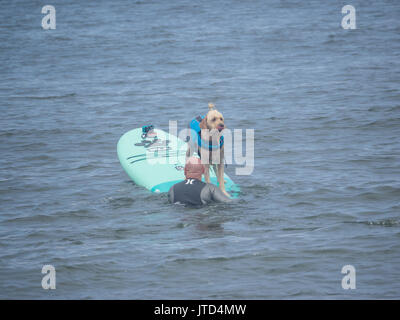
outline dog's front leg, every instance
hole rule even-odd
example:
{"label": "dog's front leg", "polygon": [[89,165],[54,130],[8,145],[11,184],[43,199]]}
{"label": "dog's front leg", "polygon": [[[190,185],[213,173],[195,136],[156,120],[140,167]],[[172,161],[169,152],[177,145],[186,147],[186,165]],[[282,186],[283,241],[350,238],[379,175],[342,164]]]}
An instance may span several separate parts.
{"label": "dog's front leg", "polygon": [[230,195],[226,192],[225,188],[224,171],[224,163],[221,163],[217,165],[218,170],[217,171],[217,177],[219,185],[219,186],[221,190],[226,196],[230,197]]}

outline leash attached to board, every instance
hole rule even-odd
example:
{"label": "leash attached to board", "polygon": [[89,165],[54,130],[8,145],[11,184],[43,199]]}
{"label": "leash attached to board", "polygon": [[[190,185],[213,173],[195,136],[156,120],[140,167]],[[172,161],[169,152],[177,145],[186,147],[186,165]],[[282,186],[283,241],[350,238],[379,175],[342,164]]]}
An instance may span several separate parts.
{"label": "leash attached to board", "polygon": [[146,125],[148,126],[143,126],[142,129],[142,136],[141,134],[142,139],[145,139],[150,132],[151,134],[154,129],[154,126],[152,125]]}

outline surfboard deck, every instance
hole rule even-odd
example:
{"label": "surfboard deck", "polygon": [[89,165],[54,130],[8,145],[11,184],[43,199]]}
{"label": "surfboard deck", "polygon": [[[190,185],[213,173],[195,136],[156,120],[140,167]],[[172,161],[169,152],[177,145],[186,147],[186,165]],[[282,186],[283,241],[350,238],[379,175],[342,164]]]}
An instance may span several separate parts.
{"label": "surfboard deck", "polygon": [[[153,130],[155,134],[142,137],[142,128],[138,128],[126,132],[119,140],[117,146],[117,152],[119,160],[123,168],[128,175],[136,184],[144,187],[152,192],[159,193],[168,192],[171,186],[184,180],[184,167],[187,147],[187,143],[177,137],[157,128]],[[241,189],[225,172],[224,177],[225,181],[225,188],[232,198],[237,198]],[[210,168],[210,179],[213,184],[218,185],[217,179],[214,171]]]}

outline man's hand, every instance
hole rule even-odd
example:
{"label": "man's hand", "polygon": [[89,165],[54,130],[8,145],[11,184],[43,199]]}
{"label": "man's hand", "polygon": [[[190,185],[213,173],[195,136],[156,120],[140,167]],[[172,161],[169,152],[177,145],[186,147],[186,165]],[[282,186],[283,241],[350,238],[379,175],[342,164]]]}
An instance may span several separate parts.
{"label": "man's hand", "polygon": [[231,198],[231,196],[229,194],[229,192],[228,194],[226,190],[222,190],[222,191],[227,197]]}

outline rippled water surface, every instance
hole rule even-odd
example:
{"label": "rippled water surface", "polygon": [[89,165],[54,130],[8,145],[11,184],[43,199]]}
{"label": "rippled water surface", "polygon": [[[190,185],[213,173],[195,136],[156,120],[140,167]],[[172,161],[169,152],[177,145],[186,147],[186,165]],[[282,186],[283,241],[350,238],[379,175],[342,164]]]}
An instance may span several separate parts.
{"label": "rippled water surface", "polygon": [[[15,299],[79,298],[151,299],[156,298],[199,299],[400,298],[400,3],[396,1],[352,1],[357,17],[357,30],[342,30],[342,1],[146,1],[54,1],[57,21],[56,30],[42,30],[41,1],[2,1],[0,8],[0,297]],[[167,130],[169,120],[176,120],[182,129],[193,116],[206,112],[208,101],[213,101],[224,114],[228,128],[255,129],[255,168],[251,176],[235,176],[235,165],[228,166],[227,172],[242,188],[240,199],[232,204],[193,209],[169,205],[165,195],[155,195],[134,184],[121,168],[116,153],[117,140],[126,131],[150,123]],[[57,290],[43,290],[41,269],[46,263],[56,267]],[[343,290],[341,268],[349,264],[356,268],[356,290]]]}

